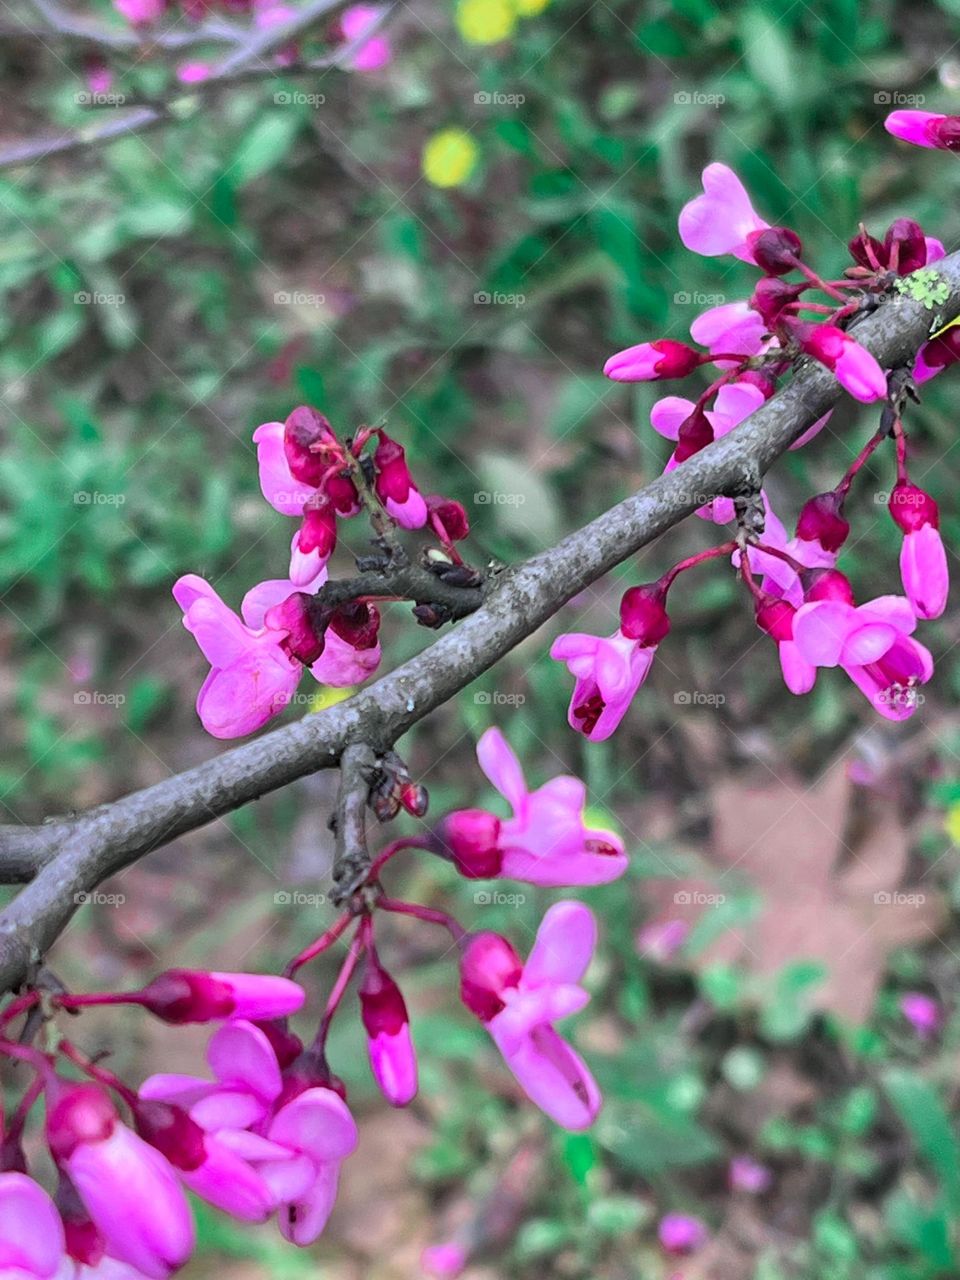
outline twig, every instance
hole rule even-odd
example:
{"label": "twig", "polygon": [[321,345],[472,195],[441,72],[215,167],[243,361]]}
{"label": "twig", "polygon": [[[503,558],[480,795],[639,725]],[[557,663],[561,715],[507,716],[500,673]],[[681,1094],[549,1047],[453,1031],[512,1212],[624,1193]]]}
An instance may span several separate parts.
{"label": "twig", "polygon": [[[72,819],[26,829],[11,841],[11,865],[20,873],[32,853],[39,873],[0,916],[0,990],[17,986],[31,962],[51,946],[82,899],[104,879],[156,848],[308,773],[337,765],[349,744],[367,743],[375,755],[382,755],[410,728],[465,687],[537,629],[568,600],[702,505],[706,496],[738,492],[745,475],[764,474],[780,455],[841,397],[841,389],[831,373],[812,363],[737,428],[548,550],[502,574],[492,583],[482,606],[420,654],[344,702],[227,751],[204,764]],[[856,324],[856,336],[887,369],[909,363],[932,329],[960,316],[960,252],[935,264],[952,292],[935,315],[907,296],[895,296]],[[6,852],[0,840],[0,871],[5,870]]]}
{"label": "twig", "polygon": [[334,883],[333,904],[339,907],[358,890],[367,878],[371,864],[366,832],[366,813],[369,803],[371,786],[377,767],[375,752],[364,742],[349,743],[343,750],[340,761],[341,778],[336,810],[331,823],[335,834],[335,857],[332,875]]}

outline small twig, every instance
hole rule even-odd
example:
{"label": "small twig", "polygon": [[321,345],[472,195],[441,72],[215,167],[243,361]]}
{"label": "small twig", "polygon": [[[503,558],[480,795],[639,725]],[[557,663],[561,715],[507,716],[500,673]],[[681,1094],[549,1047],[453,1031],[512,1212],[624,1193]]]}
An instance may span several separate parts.
{"label": "small twig", "polygon": [[366,814],[369,803],[371,785],[377,771],[377,760],[373,749],[366,743],[358,742],[347,745],[342,753],[340,763],[341,778],[335,814],[331,823],[335,833],[335,857],[332,875],[334,886],[332,898],[334,905],[339,907],[361,888],[369,874],[371,862],[366,833]]}

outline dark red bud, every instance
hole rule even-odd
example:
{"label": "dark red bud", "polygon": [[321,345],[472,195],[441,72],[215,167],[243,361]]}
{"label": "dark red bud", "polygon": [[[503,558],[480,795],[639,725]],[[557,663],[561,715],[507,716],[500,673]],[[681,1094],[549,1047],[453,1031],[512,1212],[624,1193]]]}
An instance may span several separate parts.
{"label": "dark red bud", "polygon": [[67,1254],[75,1262],[86,1266],[95,1267],[103,1257],[105,1250],[105,1242],[101,1233],[91,1219],[74,1185],[61,1168],[54,1200],[63,1224]]}
{"label": "dark red bud", "polygon": [[276,1110],[311,1088],[329,1088],[346,1100],[346,1091],[343,1082],[330,1071],[322,1051],[309,1046],[283,1071],[283,1085],[281,1093],[274,1105]]}
{"label": "dark red bud", "polygon": [[946,116],[940,120],[928,122],[927,130],[933,140],[942,148],[953,151],[960,151],[960,116]]}
{"label": "dark red bud", "polygon": [[792,284],[775,277],[765,276],[759,280],[750,299],[750,305],[753,310],[757,311],[769,327],[774,327],[785,307],[798,300],[806,288],[805,284]]}
{"label": "dark red bud", "polygon": [[356,601],[339,606],[330,617],[329,627],[342,639],[357,649],[368,649],[374,647],[377,642],[380,622],[380,613],[376,606],[363,602]]}
{"label": "dark red bud", "polygon": [[437,517],[451,540],[458,541],[465,539],[469,534],[470,527],[466,511],[462,504],[452,499],[446,498],[440,495],[429,495],[425,500],[429,512]]}
{"label": "dark red bud", "polygon": [[300,406],[292,411],[285,423],[284,436],[284,450],[286,461],[294,478],[304,484],[317,486],[341,448],[326,417],[309,406]]}
{"label": "dark red bud", "polygon": [[793,619],[796,609],[786,601],[765,594],[757,601],[755,615],[758,627],[778,643],[791,640]]}
{"label": "dark red bud", "polygon": [[714,438],[713,429],[702,406],[698,404],[680,426],[678,433],[678,438],[674,453],[677,463],[682,462],[695,454],[712,442]]}
{"label": "dark red bud", "polygon": [[429,794],[427,788],[421,784],[409,782],[402,787],[399,795],[400,803],[409,813],[416,817],[421,817],[425,815],[428,809],[429,801]]}
{"label": "dark red bud", "polygon": [[747,238],[755,262],[767,274],[777,276],[784,274],[796,268],[798,259],[802,256],[802,243],[799,237],[791,230],[781,227],[773,227],[765,230],[751,233]]}
{"label": "dark red bud", "polygon": [[658,378],[682,378],[687,376],[702,364],[702,357],[696,350],[683,343],[668,339],[661,339],[649,345],[659,353],[661,358],[656,362],[655,369]]}
{"label": "dark red bud", "polygon": [[797,535],[801,540],[819,543],[825,551],[833,553],[839,551],[848,536],[850,529],[849,522],[841,515],[842,499],[834,490],[811,497],[804,505],[798,518],[796,529]]}
{"label": "dark red bud", "polygon": [[501,823],[498,817],[482,809],[467,809],[450,813],[441,826],[441,838],[451,853],[453,861],[461,875],[468,879],[489,878],[498,875],[502,864],[502,854],[498,847]]}
{"label": "dark red bud", "polygon": [[868,247],[876,261],[882,266],[886,266],[887,258],[885,248],[876,238],[865,232],[861,232],[850,241],[848,245],[851,255],[858,264],[869,270],[876,270],[871,262]]}
{"label": "dark red bud", "polygon": [[409,1020],[402,994],[396,983],[377,961],[369,957],[359,989],[362,1021],[368,1036],[372,1038],[379,1034],[396,1035]]}
{"label": "dark red bud", "polygon": [[281,1070],[286,1069],[303,1051],[303,1044],[299,1037],[288,1028],[285,1019],[274,1019],[270,1020],[257,1021],[253,1024],[266,1036],[276,1057]]}
{"label": "dark red bud", "polygon": [[629,588],[624,594],[620,603],[620,629],[627,638],[638,641],[642,648],[652,647],[660,643],[670,631],[671,623],[665,607],[665,594],[658,584],[653,583]]}
{"label": "dark red bud", "polygon": [[298,535],[297,544],[300,551],[305,554],[314,551],[318,551],[323,562],[330,557],[336,545],[337,533],[336,514],[332,506],[325,501],[318,504],[309,504],[305,507],[303,518]]}
{"label": "dark red bud", "polygon": [[207,1021],[229,1017],[235,1007],[235,997],[229,985],[207,972],[171,969],[160,974],[138,994],[138,1003],[162,1020],[173,1025]]}
{"label": "dark red bud", "polygon": [[174,1167],[187,1172],[199,1168],[206,1158],[203,1130],[183,1108],[163,1101],[140,1098],[133,1110],[133,1115],[136,1131],[144,1140],[163,1154]]}
{"label": "dark red bud", "polygon": [[280,603],[270,608],[265,615],[265,623],[269,628],[288,632],[282,646],[293,657],[308,667],[318,660],[324,649],[324,637],[322,629],[318,631],[314,622],[313,598],[308,594],[296,592]]}
{"label": "dark red bud", "polygon": [[460,964],[461,982],[461,998],[466,1007],[484,1022],[489,1021],[504,1008],[502,996],[506,990],[516,987],[522,974],[522,962],[514,949],[506,939],[496,933],[484,931],[470,934],[462,944]]}
{"label": "dark red bud", "polygon": [[888,506],[891,515],[898,527],[905,533],[911,533],[928,524],[939,529],[939,506],[932,497],[917,486],[909,482],[902,481],[897,483],[891,493]]}
{"label": "dark red bud", "polygon": [[907,218],[899,218],[892,223],[886,234],[884,242],[884,263],[891,265],[894,246],[898,246],[896,271],[901,275],[906,275],[926,265],[927,251],[926,239],[922,227],[916,222]]}
{"label": "dark red bud", "polygon": [[926,343],[921,349],[923,360],[928,366],[938,368],[947,367],[960,360],[960,326],[953,325]]}

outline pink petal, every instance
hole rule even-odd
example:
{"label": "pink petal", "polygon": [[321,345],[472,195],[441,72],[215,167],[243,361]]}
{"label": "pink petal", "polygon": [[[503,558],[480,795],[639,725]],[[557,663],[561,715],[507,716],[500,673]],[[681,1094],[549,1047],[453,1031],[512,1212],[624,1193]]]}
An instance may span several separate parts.
{"label": "pink petal", "polygon": [[278,1217],[281,1233],[285,1238],[302,1247],[313,1243],[322,1233],[334,1205],[338,1188],[339,1164],[328,1164],[320,1167],[310,1191],[300,1200],[281,1210]]}
{"label": "pink petal", "polygon": [[312,581],[298,586],[288,578],[267,580],[251,588],[244,597],[241,606],[241,616],[246,626],[254,630],[259,630],[264,626],[265,613],[275,605],[281,603],[297,591],[314,595],[326,581],[328,574],[326,566],[322,566],[316,578]]}
{"label": "pink petal", "polygon": [[400,1107],[408,1105],[416,1095],[418,1085],[417,1060],[412,1041],[409,1023],[404,1022],[395,1034],[382,1032],[369,1039],[368,1046],[372,1072],[382,1094],[393,1106]]}
{"label": "pink petal", "polygon": [[888,651],[896,638],[897,633],[894,628],[884,622],[868,622],[852,629],[845,640],[840,661],[844,667],[867,664],[879,661]]}
{"label": "pink petal", "polygon": [[779,656],[785,683],[790,691],[797,695],[808,693],[813,687],[816,680],[817,668],[803,657],[794,641],[785,641],[778,644]]}
{"label": "pink petal", "polygon": [[685,247],[706,257],[731,253],[745,261],[753,263],[753,257],[745,238],[753,231],[766,229],[769,225],[757,216],[752,207],[748,194],[736,174],[724,164],[715,163],[707,166],[702,175],[704,193],[689,202],[681,212],[678,225],[680,237]]}
{"label": "pink petal", "polygon": [[679,396],[666,396],[657,401],[650,412],[650,421],[655,430],[667,439],[674,441],[678,439],[680,426],[695,408],[694,402]]}
{"label": "pink petal", "polygon": [[379,643],[368,649],[356,649],[329,628],[325,634],[325,645],[323,654],[310,669],[312,675],[318,682],[334,687],[348,687],[361,683],[375,672],[381,660],[382,654]]}
{"label": "pink petal", "polygon": [[197,712],[206,730],[214,737],[226,739],[244,736],[260,728],[285,707],[292,697],[300,680],[302,667],[285,656],[278,647],[274,653],[261,648],[252,652],[225,669],[213,669],[202,686],[197,699]]}
{"label": "pink petal", "polygon": [[0,1172],[0,1273],[36,1277],[46,1280],[56,1273],[64,1257],[65,1241],[61,1218],[49,1195],[31,1178],[19,1171]]}
{"label": "pink petal", "polygon": [[849,393],[860,401],[866,403],[885,398],[887,394],[887,379],[881,367],[872,355],[852,339],[848,339],[844,344],[840,356],[836,359],[835,373],[838,380]]}
{"label": "pink petal", "polygon": [[276,1055],[265,1033],[249,1022],[237,1021],[224,1024],[211,1038],[207,1051],[207,1058],[211,1068],[223,1085],[236,1089],[247,1091],[269,1103],[281,1093],[282,1083]]}
{"label": "pink petal", "polygon": [[291,473],[286,460],[283,443],[284,422],[272,422],[260,425],[252,437],[257,446],[259,473],[261,490],[268,503],[281,514],[298,517],[302,512],[304,504],[316,493],[315,488],[296,480]]}
{"label": "pink petal", "polygon": [[930,523],[904,536],[900,557],[900,570],[905,592],[918,617],[929,619],[940,617],[945,610],[949,589],[949,573],[945,549],[939,531]]}
{"label": "pink petal", "polygon": [[563,901],[555,904],[548,909],[539,927],[535,941],[523,970],[523,987],[534,987],[542,983],[578,983],[583,976],[591,960],[596,943],[597,929],[592,911],[582,903],[574,901]]}
{"label": "pink petal", "polygon": [[516,814],[522,814],[528,794],[523,772],[517,757],[498,728],[492,727],[484,732],[477,744],[476,750],[478,762],[482,770],[491,783],[506,799]]}
{"label": "pink petal", "polygon": [[930,135],[927,128],[929,124],[943,119],[943,114],[913,110],[900,110],[889,113],[884,122],[884,127],[888,133],[900,139],[924,148],[936,148],[938,144]]}
{"label": "pink petal", "polygon": [[801,605],[793,619],[793,638],[802,657],[815,666],[833,667],[838,664],[848,632],[856,625],[855,609],[840,601],[818,601]]}
{"label": "pink petal", "polygon": [[558,1124],[567,1129],[577,1131],[590,1127],[599,1112],[602,1100],[594,1079],[580,1056],[550,1026],[541,1026],[521,1044],[517,1051],[505,1057],[505,1061],[530,1099]]}
{"label": "pink petal", "polygon": [[340,1097],[330,1089],[317,1087],[306,1091],[280,1109],[272,1121],[267,1135],[271,1140],[308,1155],[317,1163],[342,1160],[354,1151],[357,1141],[357,1131],[355,1123],[346,1105]]}

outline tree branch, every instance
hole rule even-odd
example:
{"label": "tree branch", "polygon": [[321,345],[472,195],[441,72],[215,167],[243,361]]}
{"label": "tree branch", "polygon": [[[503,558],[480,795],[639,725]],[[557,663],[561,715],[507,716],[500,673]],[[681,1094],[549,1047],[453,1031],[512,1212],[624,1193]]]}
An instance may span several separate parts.
{"label": "tree branch", "polygon": [[392,10],[385,10],[380,19],[358,38],[327,56],[282,67],[262,61],[278,49],[297,40],[319,21],[344,4],[347,0],[310,0],[286,23],[244,31],[244,39],[216,64],[206,79],[182,88],[169,100],[125,109],[121,106],[116,117],[50,135],[22,139],[0,147],[0,170],[36,161],[52,155],[65,155],[132,135],[142,133],[191,113],[199,99],[215,90],[269,75],[292,75],[347,66],[355,54],[386,20]]}
{"label": "tree branch", "polygon": [[[337,765],[349,745],[365,743],[376,756],[385,752],[411,727],[466,686],[537,629],[568,600],[702,505],[710,496],[741,491],[745,477],[762,476],[782,453],[842,396],[833,374],[809,363],[782,390],[733,431],[556,545],[495,578],[481,607],[420,654],[342,703],[266,734],[190,770],[68,821],[23,831],[11,846],[11,865],[21,872],[32,855],[39,873],[0,916],[0,990],[18,985],[29,965],[48,949],[71,917],[79,896],[148,852],[310,772]],[[935,265],[952,292],[936,313],[905,296],[892,296],[855,325],[856,337],[889,369],[908,363],[932,331],[960,315],[960,252]],[[0,843],[0,870],[5,866],[6,852]]]}

